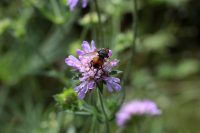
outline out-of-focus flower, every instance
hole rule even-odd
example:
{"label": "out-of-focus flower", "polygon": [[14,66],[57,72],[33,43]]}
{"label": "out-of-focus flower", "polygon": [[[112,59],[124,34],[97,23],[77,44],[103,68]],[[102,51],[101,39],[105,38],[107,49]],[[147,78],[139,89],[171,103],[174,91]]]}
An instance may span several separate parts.
{"label": "out-of-focus flower", "polygon": [[[67,0],[67,4],[69,7],[72,12],[77,5],[79,0]],[[82,8],[85,8],[87,5],[88,0],[82,0]]]}
{"label": "out-of-focus flower", "polygon": [[[96,68],[91,65],[91,62],[95,56],[90,53],[96,53],[97,55],[97,50],[95,46],[95,42],[93,41],[91,41],[91,47],[87,41],[83,41],[82,46],[82,50],[78,49],[77,50],[76,52],[78,56],[78,59],[75,57],[71,55],[67,58],[65,59],[65,63],[73,68],[78,71],[81,75],[81,77],[79,77],[80,83],[79,85],[74,88],[75,92],[77,92],[80,99],[83,99],[88,91],[94,89],[97,85],[99,83],[105,83],[109,91],[111,92],[114,90],[118,91],[121,90],[120,81],[120,79],[119,78],[111,77],[109,74],[111,71],[113,67],[117,66],[117,65],[119,61],[115,59],[115,60],[110,61],[109,58],[108,58],[104,59],[104,63],[101,68]],[[108,55],[110,57],[112,55],[112,51],[110,49]],[[87,55],[87,59],[86,57],[85,55]]]}
{"label": "out-of-focus flower", "polygon": [[152,102],[154,101],[149,100],[145,100],[141,101],[137,100],[132,100],[134,101],[131,101],[123,105],[119,111],[116,115],[116,121],[118,126],[122,126],[126,124],[128,120],[129,120],[133,117],[135,116],[139,116],[150,115],[150,116],[159,115],[161,114],[161,112],[157,107],[156,103]]}

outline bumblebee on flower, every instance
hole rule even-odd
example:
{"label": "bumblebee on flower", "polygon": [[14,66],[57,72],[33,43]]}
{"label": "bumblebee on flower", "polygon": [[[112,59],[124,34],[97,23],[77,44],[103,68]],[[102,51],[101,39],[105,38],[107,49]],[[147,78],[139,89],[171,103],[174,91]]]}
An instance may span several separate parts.
{"label": "bumblebee on flower", "polygon": [[112,55],[112,51],[108,49],[104,48],[102,48],[98,50],[95,46],[95,42],[91,40],[91,46],[87,41],[83,41],[82,46],[82,50],[78,49],[77,50],[76,52],[78,56],[78,59],[75,57],[71,55],[67,58],[65,59],[65,63],[73,68],[78,71],[81,75],[82,76],[78,79],[80,80],[80,84],[74,88],[74,91],[78,93],[78,98],[83,99],[88,91],[93,89],[96,88],[97,84],[100,83],[104,83],[107,87],[110,92],[113,92],[113,90],[117,91],[121,90],[120,81],[120,80],[121,79],[110,76],[110,73],[113,67],[117,66],[117,65],[119,61],[115,59],[115,60],[110,61],[110,59],[109,59]]}

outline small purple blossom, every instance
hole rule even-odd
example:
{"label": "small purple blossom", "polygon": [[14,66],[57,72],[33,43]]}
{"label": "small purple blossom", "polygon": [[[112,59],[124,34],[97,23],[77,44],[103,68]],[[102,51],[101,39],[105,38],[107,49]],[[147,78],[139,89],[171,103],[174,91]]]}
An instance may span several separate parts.
{"label": "small purple blossom", "polygon": [[[112,70],[113,67],[117,66],[119,61],[115,59],[115,60],[110,61],[109,58],[105,59],[105,61],[102,67],[98,69],[91,66],[91,62],[94,57],[95,56],[90,53],[96,53],[97,50],[95,46],[95,42],[92,40],[90,46],[89,43],[87,41],[83,41],[82,44],[82,51],[81,49],[77,49],[76,52],[78,56],[78,59],[75,57],[71,55],[66,58],[65,61],[66,64],[76,70],[81,74],[81,77],[79,77],[80,83],[79,85],[74,88],[74,91],[78,93],[78,97],[81,99],[83,99],[88,91],[93,89],[97,86],[96,84],[100,82],[104,82],[107,87],[109,92],[117,91],[121,90],[120,81],[120,79],[115,77],[111,77],[109,74]],[[113,51],[109,50],[108,57],[112,56],[112,52]],[[84,56],[87,55],[89,56]]]}
{"label": "small purple blossom", "polygon": [[[67,4],[69,7],[72,12],[77,5],[79,0],[67,0]],[[82,8],[85,8],[87,6],[88,0],[82,0]]]}
{"label": "small purple blossom", "polygon": [[149,116],[160,115],[161,113],[161,112],[157,107],[156,103],[152,102],[154,101],[149,100],[145,100],[141,101],[137,100],[132,100],[134,101],[131,101],[123,105],[116,115],[116,121],[118,126],[124,126],[127,122],[129,120],[133,117],[131,116],[136,116],[151,115]]}

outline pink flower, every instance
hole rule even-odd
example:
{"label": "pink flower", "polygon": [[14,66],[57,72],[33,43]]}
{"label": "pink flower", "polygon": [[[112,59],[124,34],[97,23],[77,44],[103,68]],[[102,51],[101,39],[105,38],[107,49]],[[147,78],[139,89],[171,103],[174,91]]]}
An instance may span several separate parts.
{"label": "pink flower", "polygon": [[116,121],[118,126],[122,126],[126,124],[128,120],[129,120],[134,116],[138,116],[149,115],[151,116],[156,115],[160,115],[161,113],[161,112],[157,107],[157,106],[153,101],[149,100],[145,100],[141,101],[137,100],[132,100],[134,101],[131,101],[123,105],[116,115]]}
{"label": "pink flower", "polygon": [[[97,68],[91,66],[91,62],[94,56],[89,54],[98,52],[95,46],[95,42],[93,41],[91,41],[91,46],[87,41],[83,41],[82,44],[82,51],[81,49],[77,49],[76,52],[78,56],[78,59],[75,57],[71,55],[66,58],[65,61],[66,64],[76,70],[81,74],[81,77],[79,78],[80,82],[80,84],[74,88],[75,92],[77,92],[80,99],[83,99],[88,91],[93,89],[96,88],[97,83],[101,82],[105,83],[107,87],[110,92],[113,92],[113,90],[117,91],[121,90],[120,81],[120,79],[119,78],[111,77],[109,74],[112,70],[113,67],[117,66],[117,65],[119,61],[115,59],[115,60],[110,61],[109,59],[105,59],[105,61],[102,67],[102,68],[97,69]],[[112,52],[110,49],[108,54],[109,58],[112,54]],[[88,54],[87,58],[86,59],[85,55]]]}

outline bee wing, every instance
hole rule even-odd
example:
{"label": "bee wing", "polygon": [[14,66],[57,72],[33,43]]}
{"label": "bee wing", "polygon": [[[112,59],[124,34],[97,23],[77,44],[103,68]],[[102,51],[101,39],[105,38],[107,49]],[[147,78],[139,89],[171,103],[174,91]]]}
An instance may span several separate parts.
{"label": "bee wing", "polygon": [[99,55],[98,54],[96,51],[94,52],[87,53],[82,55],[83,58],[90,59],[95,57]]}

